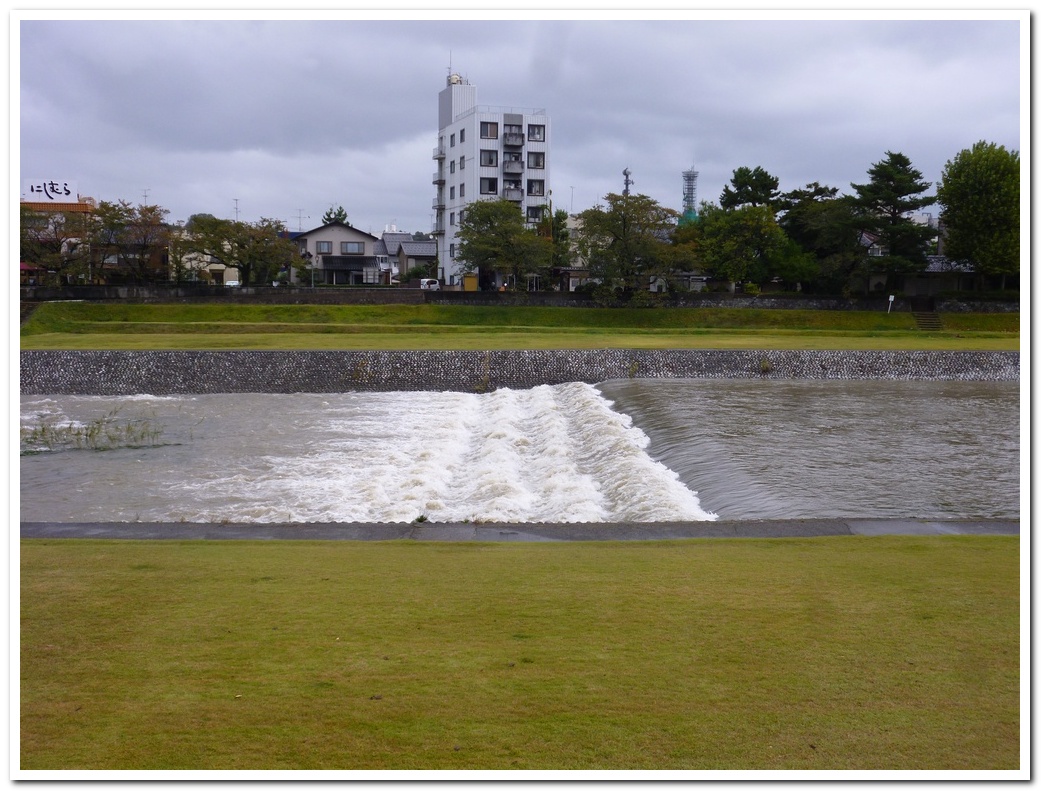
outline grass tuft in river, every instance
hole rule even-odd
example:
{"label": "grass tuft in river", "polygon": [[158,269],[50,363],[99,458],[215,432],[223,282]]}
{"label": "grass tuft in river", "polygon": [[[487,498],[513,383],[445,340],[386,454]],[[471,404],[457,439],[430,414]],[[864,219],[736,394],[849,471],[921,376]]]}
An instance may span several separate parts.
{"label": "grass tuft in river", "polygon": [[135,448],[152,447],[164,444],[161,440],[164,429],[151,418],[120,418],[116,409],[107,414],[84,423],[63,422],[41,415],[39,423],[29,426],[22,426],[20,433],[20,455],[30,455],[43,452],[78,450],[106,451],[121,448]]}

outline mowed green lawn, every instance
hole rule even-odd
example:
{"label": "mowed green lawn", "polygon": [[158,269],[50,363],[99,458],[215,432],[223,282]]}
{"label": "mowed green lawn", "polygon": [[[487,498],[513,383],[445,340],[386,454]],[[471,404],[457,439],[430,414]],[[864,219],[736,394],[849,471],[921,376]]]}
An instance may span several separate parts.
{"label": "mowed green lawn", "polygon": [[631,309],[496,307],[420,305],[366,305],[114,304],[65,302],[42,304],[21,327],[21,349],[308,349],[331,350],[641,348],[792,349],[863,349],[1014,350],[1019,348],[1019,314],[945,314],[943,331],[920,331],[909,313],[750,309]]}
{"label": "mowed green lawn", "polygon": [[[894,537],[523,545],[393,543],[24,541],[21,545],[20,769],[567,769],[701,770],[712,769],[1018,769],[1020,760],[1019,547],[1015,537]],[[657,348],[1019,349],[1019,316],[946,316],[943,332],[921,332],[907,314],[818,312],[325,306],[113,305],[54,303],[40,307],[22,327],[22,349],[388,349]]]}
{"label": "mowed green lawn", "polygon": [[21,543],[20,769],[631,770],[1017,770],[1020,765],[1020,544],[1016,537],[943,536],[540,544],[27,540]]}

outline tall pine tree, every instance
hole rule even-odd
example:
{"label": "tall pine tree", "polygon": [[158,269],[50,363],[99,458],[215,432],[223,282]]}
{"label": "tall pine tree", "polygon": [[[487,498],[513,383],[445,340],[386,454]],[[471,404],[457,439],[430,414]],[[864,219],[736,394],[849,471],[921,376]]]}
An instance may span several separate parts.
{"label": "tall pine tree", "polygon": [[908,157],[900,153],[886,152],[886,158],[873,165],[868,172],[870,180],[867,184],[851,184],[856,193],[855,204],[861,219],[861,229],[875,236],[885,254],[876,261],[879,271],[889,273],[921,272],[927,265],[926,257],[930,243],[937,235],[934,229],[911,218],[911,214],[936,202],[936,198],[923,195],[932,185],[923,180],[922,173],[913,167]]}

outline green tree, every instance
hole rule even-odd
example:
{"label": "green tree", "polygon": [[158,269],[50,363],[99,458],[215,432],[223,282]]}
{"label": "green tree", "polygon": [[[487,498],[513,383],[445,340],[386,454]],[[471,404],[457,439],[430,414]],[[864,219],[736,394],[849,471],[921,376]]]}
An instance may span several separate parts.
{"label": "green tree", "polygon": [[213,262],[238,270],[240,283],[245,287],[254,283],[268,283],[276,279],[280,273],[287,272],[299,255],[295,244],[289,240],[282,221],[264,218],[254,223],[216,218],[211,215],[194,215],[189,221],[190,244],[194,253],[207,257]]}
{"label": "green tree", "polygon": [[72,278],[82,275],[89,280],[91,273],[88,238],[90,232],[87,215],[77,212],[39,212],[22,205],[20,211],[20,260],[44,270],[67,282]]}
{"label": "green tree", "polygon": [[123,199],[115,202],[101,201],[91,215],[91,232],[89,237],[94,266],[98,273],[109,272],[108,277],[135,282],[154,282],[165,277],[164,255],[169,245],[170,229],[165,219],[169,211],[157,205],[134,205]]}
{"label": "green tree", "polygon": [[1018,274],[1020,270],[1020,159],[1018,151],[1007,151],[1003,146],[981,141],[959,153],[945,165],[937,191],[937,197],[941,207],[940,219],[944,229],[944,253],[953,260],[971,262],[980,278],[989,275],[1001,277],[1003,289],[1006,276]]}
{"label": "green tree", "polygon": [[730,210],[719,207],[703,205],[701,217],[702,234],[699,243],[698,256],[706,272],[714,278],[739,282],[751,282],[759,285],[777,277],[789,283],[800,282],[814,272],[812,259],[784,234],[769,207],[749,205]]}
{"label": "green tree", "polygon": [[851,196],[839,196],[837,188],[829,187],[814,182],[801,189],[794,190],[781,196],[778,205],[781,213],[778,222],[789,238],[816,260],[815,271],[802,281],[804,290],[821,293],[838,293],[852,290],[866,258],[866,250],[860,243],[859,220]]}
{"label": "green tree", "polygon": [[909,215],[934,203],[936,198],[923,195],[932,185],[922,180],[922,173],[914,168],[908,158],[900,153],[886,152],[886,158],[869,168],[870,181],[865,184],[851,184],[856,193],[856,206],[861,218],[861,230],[874,235],[884,251],[884,256],[873,261],[881,272],[889,274],[922,271],[928,263],[926,257],[930,242],[936,237],[936,232],[928,226],[915,222]]}
{"label": "green tree", "polygon": [[579,256],[587,262],[592,277],[598,279],[604,287],[612,290],[619,288],[629,293],[646,288],[650,276],[668,276],[673,258],[670,239],[679,214],[645,195],[620,195],[612,193],[605,196],[606,206],[597,206],[582,213],[576,246]]}
{"label": "green tree", "polygon": [[527,226],[519,205],[509,200],[502,199],[490,201],[478,201],[468,204],[459,223],[458,244],[456,258],[463,266],[463,272],[488,275],[495,273],[501,282],[511,278],[514,284],[521,282],[529,275],[545,276],[552,260],[553,245],[550,239],[538,235],[535,230]]}
{"label": "green tree", "polygon": [[125,241],[132,253],[128,260],[133,276],[140,281],[144,282],[162,279],[169,275],[166,271],[168,262],[164,261],[164,256],[168,251],[172,234],[166,219],[169,210],[156,205],[139,205],[134,208],[125,230]]}
{"label": "green tree", "polygon": [[774,206],[778,199],[778,179],[770,174],[758,165],[753,170],[746,167],[739,167],[733,173],[730,185],[725,185],[720,198],[720,208],[731,209],[747,205],[754,206]]}
{"label": "green tree", "polygon": [[106,278],[106,271],[112,271],[114,277],[118,277],[120,269],[124,267],[129,250],[126,240],[127,230],[133,211],[132,205],[128,201],[121,200],[116,202],[100,201],[90,217],[90,231],[89,240],[94,274]]}
{"label": "green tree", "polygon": [[324,225],[330,224],[336,222],[347,224],[348,216],[343,206],[342,205],[334,209],[330,206],[329,210],[326,211],[322,218],[322,221]]}
{"label": "green tree", "polygon": [[168,252],[169,276],[176,284],[180,284],[191,278],[191,249],[186,240],[186,235],[184,224],[178,222],[175,229],[171,229]]}
{"label": "green tree", "polygon": [[670,253],[670,266],[673,272],[696,272],[704,269],[700,253],[702,241],[704,236],[704,226],[701,220],[703,212],[711,212],[714,206],[702,201],[700,209],[682,217],[670,235],[671,244]]}
{"label": "green tree", "polygon": [[572,254],[571,249],[571,235],[568,226],[568,211],[559,208],[550,216],[546,214],[537,226],[539,235],[551,239],[553,244],[552,259],[552,266],[556,268],[565,267],[570,264]]}

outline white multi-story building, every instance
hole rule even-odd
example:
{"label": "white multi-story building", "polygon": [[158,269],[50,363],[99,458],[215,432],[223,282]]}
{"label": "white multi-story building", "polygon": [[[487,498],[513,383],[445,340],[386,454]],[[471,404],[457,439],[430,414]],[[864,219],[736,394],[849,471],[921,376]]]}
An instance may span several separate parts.
{"label": "white multi-story building", "polygon": [[458,74],[451,74],[444,89],[439,94],[439,124],[438,143],[432,155],[438,166],[432,178],[436,189],[433,233],[438,242],[439,274],[448,286],[461,284],[461,264],[456,262],[459,222],[468,204],[478,200],[508,199],[517,203],[529,223],[536,223],[549,211],[550,191],[550,119],[543,110],[480,106],[476,102],[476,88]]}

